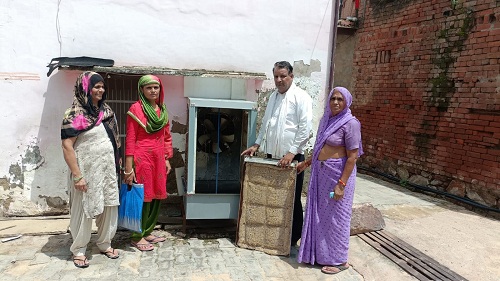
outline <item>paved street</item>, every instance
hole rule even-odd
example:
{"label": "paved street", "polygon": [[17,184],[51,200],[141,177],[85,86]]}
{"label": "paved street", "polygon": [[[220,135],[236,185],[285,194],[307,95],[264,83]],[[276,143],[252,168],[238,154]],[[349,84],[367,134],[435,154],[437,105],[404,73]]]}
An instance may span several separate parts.
{"label": "paved street", "polygon": [[[307,280],[364,280],[353,268],[336,276],[328,276],[320,272],[319,268],[300,265],[291,257],[270,256],[261,252],[238,248],[227,238],[201,240],[196,238],[186,239],[168,235],[168,240],[157,245],[154,251],[141,253],[134,248],[128,246],[128,233],[120,232],[117,236],[115,246],[121,250],[121,255],[119,259],[111,260],[100,254],[97,247],[93,247],[89,256],[90,267],[83,269],[75,269],[68,252],[71,240],[68,234],[50,235],[26,237],[0,245],[1,258],[0,265],[2,280],[150,280]],[[157,234],[169,235],[168,232],[158,231]]]}

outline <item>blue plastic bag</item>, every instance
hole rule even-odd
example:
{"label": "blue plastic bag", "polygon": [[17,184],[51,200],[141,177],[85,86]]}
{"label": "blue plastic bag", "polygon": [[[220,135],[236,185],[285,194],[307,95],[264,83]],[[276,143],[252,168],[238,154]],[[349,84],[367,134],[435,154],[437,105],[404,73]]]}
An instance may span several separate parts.
{"label": "blue plastic bag", "polygon": [[121,183],[119,198],[120,200],[120,205],[118,211],[118,226],[128,229],[135,232],[141,233],[142,231],[141,225],[143,202],[144,200],[144,188],[143,184],[139,184],[135,183],[131,185],[125,183]]}

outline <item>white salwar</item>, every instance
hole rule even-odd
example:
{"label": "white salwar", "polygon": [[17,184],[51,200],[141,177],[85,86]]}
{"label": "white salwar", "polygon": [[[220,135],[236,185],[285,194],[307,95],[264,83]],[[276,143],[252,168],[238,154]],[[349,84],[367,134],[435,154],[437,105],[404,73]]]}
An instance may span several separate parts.
{"label": "white salwar", "polygon": [[69,181],[70,205],[70,229],[73,240],[70,250],[74,256],[80,256],[85,255],[87,245],[91,239],[92,221],[95,217],[98,230],[97,239],[96,243],[100,251],[106,251],[111,245],[111,240],[115,235],[117,227],[119,198],[118,191],[118,181],[116,173],[113,146],[102,123],[90,130],[79,134],[74,145],[77,161],[83,176],[87,184],[87,191],[83,192],[75,189],[73,181],[70,175]]}

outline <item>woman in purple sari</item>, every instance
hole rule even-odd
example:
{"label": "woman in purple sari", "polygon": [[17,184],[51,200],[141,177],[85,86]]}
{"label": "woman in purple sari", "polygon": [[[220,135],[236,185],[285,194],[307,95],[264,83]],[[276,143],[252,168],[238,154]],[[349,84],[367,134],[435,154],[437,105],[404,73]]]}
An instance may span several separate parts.
{"label": "woman in purple sari", "polygon": [[347,262],[350,232],[350,226],[356,174],[356,160],[362,153],[360,122],[351,113],[349,108],[352,103],[352,96],[348,90],[342,87],[336,87],[330,92],[323,116],[320,122],[312,157],[298,164],[297,169],[300,173],[306,168],[312,165],[307,202],[298,258],[298,262],[323,265],[322,272],[328,274],[335,274],[344,270],[350,266]]}

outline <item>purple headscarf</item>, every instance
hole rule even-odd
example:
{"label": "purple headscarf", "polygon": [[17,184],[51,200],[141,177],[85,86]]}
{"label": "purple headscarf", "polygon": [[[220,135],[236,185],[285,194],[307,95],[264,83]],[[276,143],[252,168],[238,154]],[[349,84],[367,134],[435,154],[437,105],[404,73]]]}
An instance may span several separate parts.
{"label": "purple headscarf", "polygon": [[[346,88],[342,87],[334,87],[329,94],[325,104],[324,114],[320,121],[317,134],[316,140],[313,151],[313,159],[318,159],[319,154],[326,141],[328,137],[334,133],[348,122],[353,119],[357,120],[359,122],[351,113],[350,107],[352,103],[352,95]],[[332,114],[329,104],[332,96],[335,91],[337,91],[341,93],[343,97],[346,104],[345,108],[341,112],[334,116]],[[358,156],[361,156],[363,153],[362,145],[360,140],[358,152]]]}

